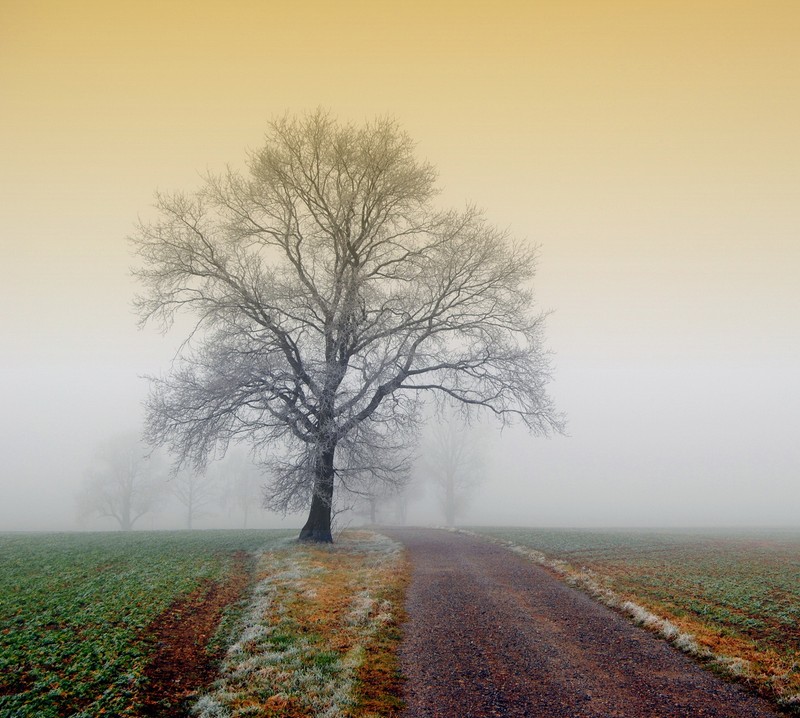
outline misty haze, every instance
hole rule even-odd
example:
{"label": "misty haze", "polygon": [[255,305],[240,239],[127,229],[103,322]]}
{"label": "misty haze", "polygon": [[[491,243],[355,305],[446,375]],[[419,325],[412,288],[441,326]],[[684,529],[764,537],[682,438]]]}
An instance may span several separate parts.
{"label": "misty haze", "polygon": [[[248,3],[73,7],[50,1],[0,9],[0,94],[3,98],[0,230],[3,254],[0,379],[0,716],[189,715],[492,716],[800,715],[800,441],[800,204],[800,7],[780,0],[764,8],[723,3],[514,3],[489,6]],[[600,678],[609,662],[622,666],[620,684]]]}

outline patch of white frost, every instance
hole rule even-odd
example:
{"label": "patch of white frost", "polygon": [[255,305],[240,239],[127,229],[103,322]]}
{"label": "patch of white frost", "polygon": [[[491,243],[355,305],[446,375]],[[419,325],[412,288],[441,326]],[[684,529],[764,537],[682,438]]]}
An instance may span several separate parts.
{"label": "patch of white frost", "polygon": [[[257,572],[268,575],[253,588],[249,604],[231,638],[218,678],[208,693],[196,701],[190,712],[199,718],[243,718],[259,711],[258,706],[242,700],[249,695],[286,697],[299,695],[312,704],[313,715],[323,718],[343,718],[355,705],[354,694],[356,672],[366,656],[360,644],[343,656],[327,653],[323,656],[310,640],[293,630],[291,623],[284,622],[288,609],[281,601],[313,601],[317,593],[308,584],[308,579],[325,571],[325,567],[313,562],[307,552],[296,545],[285,555],[273,552],[259,555]],[[382,587],[370,584],[368,571],[361,583],[367,586],[354,595],[344,622],[364,640],[392,619],[390,602],[376,602],[373,592]],[[365,555],[367,565],[374,567],[394,562],[403,554],[401,545],[385,536],[371,532],[359,532],[356,538],[343,535],[334,550],[356,551]]]}

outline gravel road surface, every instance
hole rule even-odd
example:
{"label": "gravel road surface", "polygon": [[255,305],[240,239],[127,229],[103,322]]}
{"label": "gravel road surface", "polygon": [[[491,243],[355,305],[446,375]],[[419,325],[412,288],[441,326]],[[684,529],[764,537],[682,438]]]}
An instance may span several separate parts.
{"label": "gravel road surface", "polygon": [[407,547],[414,572],[407,598],[408,619],[400,652],[401,667],[407,679],[404,718],[483,718],[492,716],[542,718],[765,718],[779,715],[764,702],[717,678],[665,643],[580,592],[561,583],[543,569],[501,547],[471,536],[433,529],[392,529],[384,532]]}

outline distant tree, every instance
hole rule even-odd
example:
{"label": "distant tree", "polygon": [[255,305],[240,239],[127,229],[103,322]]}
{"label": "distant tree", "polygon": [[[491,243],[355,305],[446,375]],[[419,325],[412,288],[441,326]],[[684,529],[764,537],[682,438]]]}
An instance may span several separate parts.
{"label": "distant tree", "polygon": [[198,472],[185,469],[176,473],[168,482],[170,490],[184,509],[187,530],[192,530],[194,521],[201,515],[204,508],[219,498],[219,486],[215,476],[207,472]]}
{"label": "distant tree", "polygon": [[[183,464],[201,468],[211,454],[233,441],[248,440],[272,462],[266,505],[284,511],[310,509],[300,539],[330,542],[335,484],[354,489],[357,477],[368,480],[360,459],[370,447],[414,420],[418,397],[431,390],[492,413],[502,421],[520,419],[535,435],[561,429],[562,421],[544,391],[550,372],[541,337],[543,316],[533,310],[530,282],[534,274],[535,250],[491,226],[476,208],[440,212],[433,207],[436,174],[433,166],[415,159],[413,142],[389,119],[358,126],[340,124],[323,111],[299,118],[287,117],[270,124],[265,146],[250,156],[248,176],[229,170],[221,176],[207,176],[204,187],[194,194],[156,195],[157,221],[140,224],[133,241],[142,264],[137,272],[146,292],[137,300],[143,322],[157,320],[167,329],[180,311],[192,314],[196,324],[171,375],[153,381],[148,407],[148,440],[169,446]],[[384,471],[381,480],[396,480]]]}
{"label": "distant tree", "polygon": [[223,504],[241,513],[242,519],[242,528],[248,528],[248,521],[253,509],[258,507],[260,502],[264,480],[260,468],[252,462],[246,453],[240,449],[228,451],[224,459],[213,464],[209,469],[217,476],[222,488],[221,496]]}
{"label": "distant tree", "polygon": [[483,451],[479,433],[465,421],[457,408],[450,403],[445,403],[431,418],[427,427],[421,453],[423,469],[433,486],[447,526],[453,526],[458,515],[462,513],[468,501],[470,493],[483,479]]}
{"label": "distant tree", "polygon": [[409,504],[420,497],[423,489],[423,485],[412,476],[407,484],[399,491],[390,497],[389,501],[389,505],[392,509],[394,521],[401,525],[405,525],[407,521]]}
{"label": "distant tree", "polygon": [[135,435],[120,435],[104,442],[99,446],[91,466],[87,471],[82,490],[78,497],[78,509],[80,517],[87,518],[92,516],[114,518],[122,531],[130,531],[141,517],[155,509],[163,488],[163,474],[160,470],[158,459],[148,458],[148,450]]}
{"label": "distant tree", "polygon": [[395,508],[407,485],[406,483],[387,483],[379,481],[374,481],[362,487],[359,491],[352,507],[352,511],[356,514],[367,518],[370,524],[376,524],[384,518],[386,510]]}
{"label": "distant tree", "polygon": [[347,460],[339,471],[340,484],[352,498],[351,505],[347,507],[359,515],[366,516],[371,524],[377,524],[380,510],[392,502],[408,485],[413,464],[413,454],[416,443],[416,417],[400,426],[394,426],[391,435],[384,432],[362,432],[359,442],[348,445]]}

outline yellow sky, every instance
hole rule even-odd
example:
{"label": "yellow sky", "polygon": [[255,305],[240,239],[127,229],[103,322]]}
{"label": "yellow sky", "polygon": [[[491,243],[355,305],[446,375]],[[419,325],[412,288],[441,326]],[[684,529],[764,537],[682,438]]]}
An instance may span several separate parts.
{"label": "yellow sky", "polygon": [[[800,356],[800,7],[796,0],[585,0],[356,2],[204,2],[0,0],[0,248],[4,277],[0,290],[5,403],[27,403],[15,373],[42,365],[61,367],[57,385],[78,382],[94,411],[114,422],[127,411],[92,398],[91,376],[118,377],[117,406],[142,392],[134,374],[167,363],[154,337],[133,332],[126,238],[139,212],[146,212],[154,189],[191,188],[204,169],[243,162],[245,148],[258,146],[267,119],[324,105],[340,117],[357,120],[389,112],[418,140],[420,153],[438,167],[447,203],[478,202],[496,222],[541,245],[539,298],[556,312],[550,320],[550,342],[558,356],[560,386],[580,431],[583,400],[595,408],[608,400],[585,392],[593,366],[603,362],[745,363],[774,373],[774,366],[795,367]],[[56,390],[46,384],[33,391],[37,404]],[[774,407],[755,406],[754,413],[767,416]]]}
{"label": "yellow sky", "polygon": [[[38,206],[43,188],[64,212],[95,191],[108,212],[138,209],[152,187],[192,184],[196,170],[242,159],[243,149],[258,143],[265,120],[278,113],[322,106],[356,119],[388,112],[398,117],[437,166],[454,202],[467,196],[526,234],[541,235],[537,214],[591,212],[622,216],[622,205],[663,222],[663,214],[719,212],[749,195],[790,193],[797,185],[800,103],[800,6],[795,2],[676,1],[426,2],[232,2],[6,2],[0,6],[0,89],[3,117],[3,189],[29,212]],[[695,240],[682,235],[673,241],[696,246]]]}

